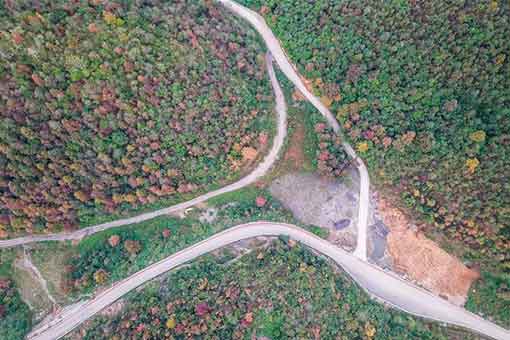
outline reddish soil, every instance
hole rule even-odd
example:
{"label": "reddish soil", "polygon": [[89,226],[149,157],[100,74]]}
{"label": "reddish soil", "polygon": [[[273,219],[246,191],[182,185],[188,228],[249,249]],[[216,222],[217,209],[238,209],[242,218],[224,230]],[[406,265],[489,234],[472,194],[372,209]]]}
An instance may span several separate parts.
{"label": "reddish soil", "polygon": [[411,279],[425,288],[457,305],[464,305],[471,285],[479,276],[479,273],[466,267],[462,262],[439,247],[436,243],[424,236],[421,232],[417,232],[411,229],[411,222],[400,209],[396,208],[388,201],[381,198],[378,203],[378,209],[385,225],[389,228],[390,232],[387,237],[387,250],[397,271],[405,274]]}
{"label": "reddish soil", "polygon": [[304,148],[305,128],[303,124],[300,122],[296,124],[296,125],[291,137],[290,136],[288,148],[284,156],[284,161],[288,162],[290,161],[293,166],[297,169],[301,169],[305,161]]}

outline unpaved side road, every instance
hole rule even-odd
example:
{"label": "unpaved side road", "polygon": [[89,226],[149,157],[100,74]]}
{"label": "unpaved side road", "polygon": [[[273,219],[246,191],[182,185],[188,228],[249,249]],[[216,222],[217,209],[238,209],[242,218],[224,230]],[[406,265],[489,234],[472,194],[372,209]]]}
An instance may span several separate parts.
{"label": "unpaved side road", "polygon": [[25,247],[23,250],[24,251],[23,266],[25,268],[30,272],[32,273],[32,275],[35,279],[35,281],[39,283],[46,294],[48,298],[54,306],[58,306],[58,304],[55,299],[50,292],[47,286],[47,283],[38,269],[32,262],[30,254]]}
{"label": "unpaved side road", "polygon": [[300,242],[333,260],[351,275],[354,280],[370,294],[406,312],[422,317],[459,326],[499,340],[510,340],[510,332],[459,307],[401,279],[395,275],[390,274],[360,259],[305,230],[293,225],[275,222],[258,221],[233,227],[176,253],[150,266],[115,284],[92,299],[82,304],[77,308],[68,311],[56,317],[51,321],[41,325],[28,335],[29,340],[41,340],[58,339],[71,331],[106,307],[137,287],[154,278],[170,270],[188,262],[202,255],[241,240],[261,236],[287,236]]}
{"label": "unpaved side road", "polygon": [[269,52],[266,56],[267,69],[274,93],[276,105],[275,109],[277,116],[277,130],[270,151],[264,159],[250,174],[236,182],[219,189],[212,191],[188,201],[169,207],[129,218],[122,219],[85,228],[69,233],[58,233],[43,235],[36,235],[4,240],[0,240],[0,248],[12,247],[30,243],[46,241],[58,241],[80,239],[89,235],[112,228],[141,222],[188,208],[212,198],[230,192],[235,191],[251,184],[266,174],[277,160],[284,143],[287,133],[287,108],[283,92],[276,78],[274,70],[272,66],[272,58]]}
{"label": "unpaved side road", "polygon": [[[340,126],[334,116],[326,106],[314,95],[308,90],[298,73],[287,57],[278,40],[266,23],[263,17],[257,13],[231,0],[216,0],[237,15],[249,22],[259,33],[262,37],[280,69],[285,75],[314,107],[323,115],[331,127],[337,134],[341,134]],[[358,223],[357,244],[354,255],[367,262],[367,233],[369,202],[369,177],[367,169],[363,161],[357,155],[351,145],[343,137],[343,147],[348,155],[353,159],[360,175],[360,198],[358,210]]]}

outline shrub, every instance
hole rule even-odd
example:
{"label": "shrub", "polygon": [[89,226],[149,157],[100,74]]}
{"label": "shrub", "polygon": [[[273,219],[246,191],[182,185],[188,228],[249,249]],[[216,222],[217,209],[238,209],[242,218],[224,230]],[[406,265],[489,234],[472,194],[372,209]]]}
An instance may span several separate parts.
{"label": "shrub", "polygon": [[27,333],[31,326],[31,314],[26,304],[22,300],[13,283],[9,280],[0,278],[1,281],[6,281],[8,285],[0,289],[0,325],[2,329],[2,337],[9,340],[20,339]]}

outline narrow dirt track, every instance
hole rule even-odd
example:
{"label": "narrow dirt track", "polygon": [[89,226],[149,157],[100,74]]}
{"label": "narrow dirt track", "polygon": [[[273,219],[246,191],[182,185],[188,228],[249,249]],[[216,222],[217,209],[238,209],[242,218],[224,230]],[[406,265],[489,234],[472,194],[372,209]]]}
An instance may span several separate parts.
{"label": "narrow dirt track", "polygon": [[112,228],[141,222],[188,208],[212,198],[230,192],[235,191],[251,184],[266,174],[277,160],[284,143],[287,133],[287,108],[283,92],[276,78],[272,64],[272,58],[270,54],[266,54],[266,61],[267,65],[272,65],[267,67],[268,73],[272,86],[276,102],[275,109],[277,116],[277,130],[270,151],[263,160],[250,174],[236,182],[219,189],[212,191],[188,201],[169,207],[135,216],[130,218],[121,219],[81,229],[74,232],[66,233],[58,233],[42,235],[36,235],[4,240],[0,240],[0,248],[5,248],[37,242],[50,241],[60,241],[77,239],[81,239],[89,235]]}
{"label": "narrow dirt track", "polygon": [[41,287],[45,293],[49,300],[54,306],[58,305],[55,299],[48,289],[47,282],[44,278],[39,270],[33,263],[30,254],[25,247],[23,250],[23,259],[22,263],[25,269],[31,272],[36,281]]}
{"label": "narrow dirt track", "polygon": [[50,322],[41,326],[28,335],[28,339],[39,340],[58,339],[71,331],[88,319],[127,293],[146,282],[170,270],[188,262],[202,255],[237,241],[258,236],[287,236],[296,240],[330,258],[348,272],[355,281],[369,293],[406,312],[429,319],[450,323],[499,340],[510,339],[510,332],[401,279],[382,270],[354,256],[309,232],[293,225],[275,222],[260,221],[241,225],[228,229],[174,254],[150,266],[115,284],[92,299],[82,304],[77,308],[67,311]]}

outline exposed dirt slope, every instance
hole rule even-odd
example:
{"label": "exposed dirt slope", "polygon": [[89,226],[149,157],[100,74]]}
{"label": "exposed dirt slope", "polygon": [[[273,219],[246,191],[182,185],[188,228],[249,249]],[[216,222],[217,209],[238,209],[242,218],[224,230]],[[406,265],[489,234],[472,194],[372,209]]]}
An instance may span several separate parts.
{"label": "exposed dirt slope", "polygon": [[380,199],[378,203],[379,212],[385,224],[389,228],[390,232],[387,237],[387,250],[392,259],[396,270],[407,275],[422,286],[436,294],[446,298],[451,302],[458,305],[464,305],[471,284],[479,277],[478,273],[468,268],[455,257],[442,250],[437,244],[420,233],[412,230],[410,221],[399,209],[392,207],[388,201]]}

